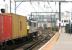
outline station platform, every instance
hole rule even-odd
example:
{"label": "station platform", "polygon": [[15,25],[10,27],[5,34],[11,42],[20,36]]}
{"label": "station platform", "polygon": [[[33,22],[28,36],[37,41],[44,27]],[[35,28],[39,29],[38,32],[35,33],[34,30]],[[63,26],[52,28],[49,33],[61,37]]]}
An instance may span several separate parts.
{"label": "station platform", "polygon": [[[45,45],[41,47],[39,50],[72,50],[72,34],[69,34],[69,33],[65,33],[65,29],[63,28],[60,29],[59,34],[60,34],[59,39],[56,41],[55,42],[52,42],[52,44],[50,44],[50,46],[53,46],[49,48],[49,46],[48,45],[49,45],[49,42],[47,42],[48,43],[48,45],[45,44]],[[54,45],[53,43],[55,43]],[[45,46],[46,45],[46,46]],[[48,46],[48,47],[47,46]]]}
{"label": "station platform", "polygon": [[66,33],[65,32],[63,28],[61,31],[61,33],[59,39],[52,49],[53,50],[72,50],[72,34]]}

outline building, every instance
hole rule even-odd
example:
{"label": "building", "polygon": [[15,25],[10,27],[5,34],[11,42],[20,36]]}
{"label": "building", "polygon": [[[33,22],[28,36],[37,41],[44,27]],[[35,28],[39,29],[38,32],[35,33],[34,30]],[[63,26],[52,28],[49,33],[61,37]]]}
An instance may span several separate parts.
{"label": "building", "polygon": [[37,14],[37,12],[35,15],[35,13],[31,15],[30,20],[32,24],[32,26],[37,28],[38,27],[52,27],[56,26],[56,22],[58,18],[59,20],[58,13],[41,13]]}

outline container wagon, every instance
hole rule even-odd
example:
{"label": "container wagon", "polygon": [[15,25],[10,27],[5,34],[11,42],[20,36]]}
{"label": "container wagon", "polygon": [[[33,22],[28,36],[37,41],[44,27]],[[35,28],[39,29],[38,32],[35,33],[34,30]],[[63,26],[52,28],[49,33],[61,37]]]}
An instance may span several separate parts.
{"label": "container wagon", "polygon": [[4,44],[8,42],[9,44],[9,41],[12,42],[16,41],[17,43],[19,39],[19,41],[25,40],[23,41],[25,41],[28,36],[27,29],[27,21],[26,16],[23,16],[11,13],[4,13],[0,14],[0,46],[4,45],[2,46],[6,45]]}

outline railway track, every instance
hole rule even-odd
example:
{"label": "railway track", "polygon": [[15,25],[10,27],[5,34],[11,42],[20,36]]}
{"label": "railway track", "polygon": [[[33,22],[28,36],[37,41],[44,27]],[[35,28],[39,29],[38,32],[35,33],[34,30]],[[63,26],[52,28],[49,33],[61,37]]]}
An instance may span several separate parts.
{"label": "railway track", "polygon": [[[39,36],[32,37],[34,35],[30,36],[30,38],[27,41],[22,41],[22,43],[21,42],[19,44],[16,43],[16,44],[14,44],[10,46],[6,46],[3,50],[19,50],[20,49],[20,50],[36,50],[34,48],[36,48],[37,46],[41,45],[40,47],[45,44],[45,43],[48,42],[48,40],[50,40],[54,34],[56,33],[50,32],[48,30],[44,30],[44,33],[43,30],[41,31],[42,33]],[[35,33],[38,34],[38,33]],[[40,33],[40,32],[39,33]],[[20,40],[21,41],[21,40]],[[38,48],[37,48],[38,49]]]}
{"label": "railway track", "polygon": [[36,41],[28,47],[26,48],[22,48],[25,50],[31,50],[35,47],[41,43],[45,42],[43,41],[48,41],[50,39],[47,39],[47,37],[44,39],[38,40]]}
{"label": "railway track", "polygon": [[[42,43],[43,44],[47,42],[47,41],[51,39],[52,38],[48,35],[50,34],[46,34],[42,35],[35,39],[33,39],[33,41],[21,47],[20,48],[20,49],[27,50],[32,50],[36,47],[40,45]],[[37,47],[37,49],[38,49],[38,48]]]}

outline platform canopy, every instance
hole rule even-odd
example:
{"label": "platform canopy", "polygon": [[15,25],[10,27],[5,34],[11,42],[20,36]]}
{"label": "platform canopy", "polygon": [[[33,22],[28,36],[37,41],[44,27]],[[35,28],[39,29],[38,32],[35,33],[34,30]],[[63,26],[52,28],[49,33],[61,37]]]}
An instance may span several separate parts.
{"label": "platform canopy", "polygon": [[64,1],[66,0],[15,0],[15,2],[23,2],[21,1],[25,2],[36,1],[47,2],[55,2]]}

